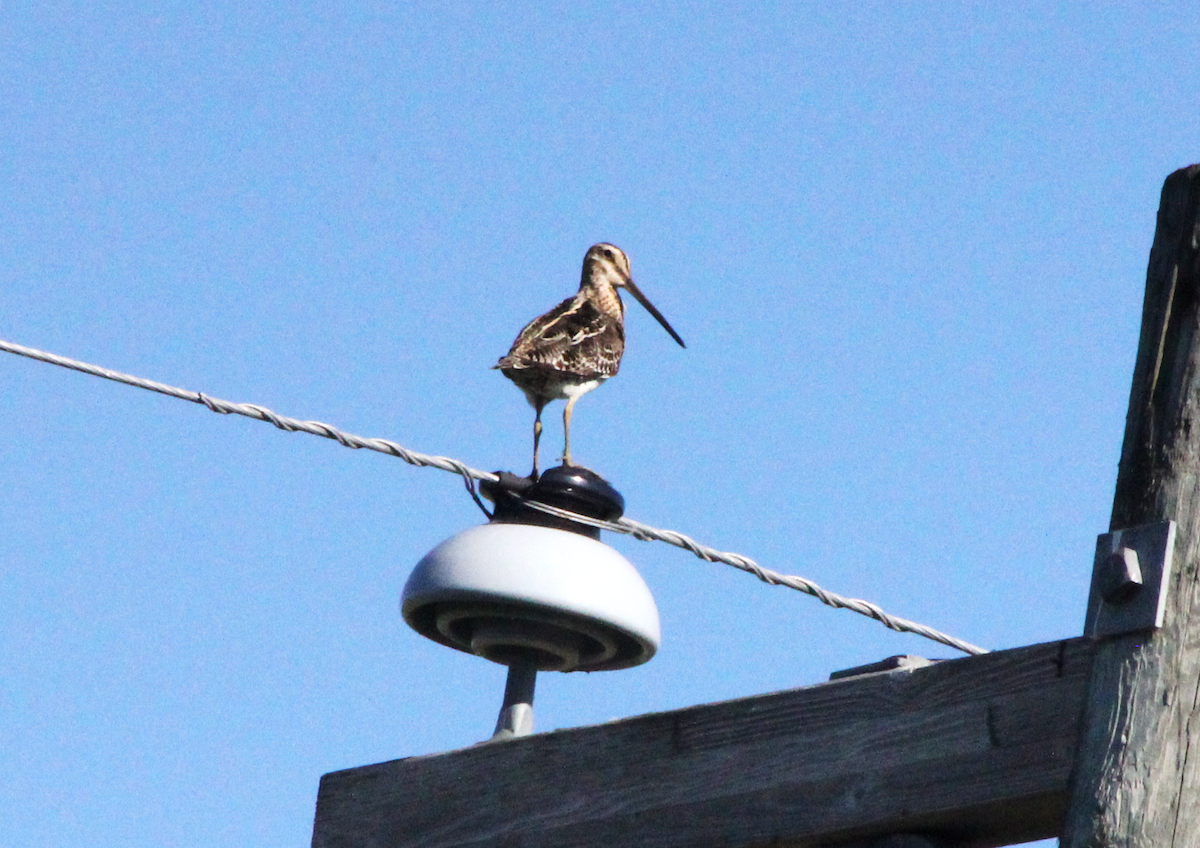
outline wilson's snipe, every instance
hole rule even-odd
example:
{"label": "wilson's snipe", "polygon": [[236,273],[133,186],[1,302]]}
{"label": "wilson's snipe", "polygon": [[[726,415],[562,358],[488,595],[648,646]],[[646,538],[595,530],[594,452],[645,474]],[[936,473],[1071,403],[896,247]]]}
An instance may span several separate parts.
{"label": "wilson's snipe", "polygon": [[570,427],[573,408],[577,399],[617,373],[624,350],[624,306],[616,289],[625,287],[682,347],[684,342],[661,314],[639,290],[631,277],[629,260],[619,248],[605,242],[591,246],[584,258],[581,283],[578,293],[531,322],[519,333],[510,350],[495,366],[521,389],[535,410],[533,478],[538,477],[538,447],[542,430],[541,413],[547,402],[558,399],[568,400],[563,415],[565,438],[563,463],[571,466]]}

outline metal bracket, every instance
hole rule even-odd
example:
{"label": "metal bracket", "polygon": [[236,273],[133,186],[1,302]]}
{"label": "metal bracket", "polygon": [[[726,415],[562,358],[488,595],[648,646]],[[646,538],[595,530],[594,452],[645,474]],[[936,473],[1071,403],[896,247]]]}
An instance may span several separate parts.
{"label": "metal bracket", "polygon": [[1098,537],[1084,634],[1094,639],[1160,628],[1163,622],[1167,589],[1171,571],[1176,528],[1175,521],[1165,521],[1104,534]]}
{"label": "metal bracket", "polygon": [[837,671],[830,674],[829,680],[833,681],[877,673],[896,671],[911,671],[917,668],[926,667],[940,661],[927,659],[916,655],[896,655],[880,661]]}

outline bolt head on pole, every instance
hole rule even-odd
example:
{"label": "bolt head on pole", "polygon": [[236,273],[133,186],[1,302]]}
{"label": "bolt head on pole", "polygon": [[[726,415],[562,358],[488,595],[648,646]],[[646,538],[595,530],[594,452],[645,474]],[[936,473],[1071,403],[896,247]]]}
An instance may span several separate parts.
{"label": "bolt head on pole", "polygon": [[1103,566],[1104,572],[1102,576],[1100,590],[1105,600],[1111,603],[1122,603],[1132,598],[1142,586],[1144,582],[1137,551],[1130,547],[1122,546],[1108,556]]}
{"label": "bolt head on pole", "polygon": [[1171,578],[1176,526],[1173,521],[1164,521],[1114,531],[1098,537],[1084,633],[1093,638],[1105,638],[1162,627]]}

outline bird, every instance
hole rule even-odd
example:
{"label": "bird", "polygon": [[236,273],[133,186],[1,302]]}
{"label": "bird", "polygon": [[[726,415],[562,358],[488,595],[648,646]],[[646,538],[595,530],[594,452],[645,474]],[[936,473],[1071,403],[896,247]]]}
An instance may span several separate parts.
{"label": "bird", "polygon": [[614,245],[602,242],[589,247],[583,261],[579,291],[528,324],[520,331],[507,354],[493,366],[522,390],[535,412],[532,480],[538,479],[538,448],[542,431],[541,413],[550,400],[567,400],[563,415],[564,429],[563,466],[572,466],[570,431],[573,408],[579,397],[593,390],[618,372],[625,346],[624,306],[617,289],[625,289],[653,316],[681,347],[687,348],[681,337],[634,283],[627,255]]}

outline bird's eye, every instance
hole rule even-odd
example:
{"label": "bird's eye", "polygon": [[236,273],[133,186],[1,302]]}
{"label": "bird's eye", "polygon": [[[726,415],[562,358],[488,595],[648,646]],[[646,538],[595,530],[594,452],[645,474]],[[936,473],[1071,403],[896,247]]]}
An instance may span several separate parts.
{"label": "bird's eye", "polygon": [[607,259],[613,259],[614,255],[611,249],[605,248],[603,252]]}

